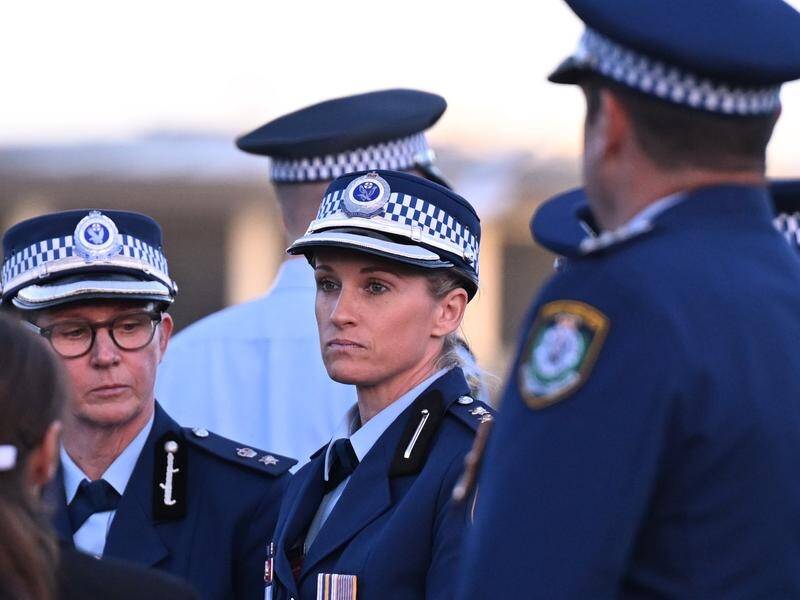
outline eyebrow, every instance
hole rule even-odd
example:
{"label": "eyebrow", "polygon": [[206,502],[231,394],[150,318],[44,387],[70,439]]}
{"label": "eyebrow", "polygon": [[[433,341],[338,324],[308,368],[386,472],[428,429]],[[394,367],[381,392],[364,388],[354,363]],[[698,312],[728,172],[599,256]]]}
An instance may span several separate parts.
{"label": "eyebrow", "polygon": [[[369,266],[361,269],[359,273],[366,274],[380,272],[390,274],[403,279],[404,274],[398,270],[394,270],[388,267],[382,266]],[[333,268],[325,264],[315,264],[315,271],[334,272]]]}
{"label": "eyebrow", "polygon": [[[85,322],[94,323],[102,321],[93,320],[75,313],[74,315],[68,315],[55,318],[50,317],[50,319],[46,316],[43,317],[44,321],[50,320],[49,324],[44,325],[45,328],[59,323],[76,322]],[[138,314],[143,312],[147,313],[154,312],[144,309],[133,309],[126,310],[105,320],[106,321],[115,319],[115,318],[127,316],[134,314]]]}

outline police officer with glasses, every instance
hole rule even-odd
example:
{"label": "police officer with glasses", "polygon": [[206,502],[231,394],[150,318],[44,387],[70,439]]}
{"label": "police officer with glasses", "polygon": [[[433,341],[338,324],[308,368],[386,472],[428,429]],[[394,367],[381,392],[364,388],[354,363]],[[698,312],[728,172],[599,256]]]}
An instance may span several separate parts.
{"label": "police officer with glasses", "polygon": [[64,414],[60,469],[47,494],[55,509],[54,524],[62,539],[93,556],[119,558],[166,571],[186,579],[208,600],[262,598],[263,594],[263,566],[281,498],[294,460],[235,443],[203,429],[188,430],[178,425],[154,399],[156,371],[168,344],[174,323],[166,310],[173,301],[178,288],[170,277],[159,225],[146,215],[121,211],[77,210],[39,216],[12,227],[3,237],[2,301],[48,341],[66,371],[70,394]]}

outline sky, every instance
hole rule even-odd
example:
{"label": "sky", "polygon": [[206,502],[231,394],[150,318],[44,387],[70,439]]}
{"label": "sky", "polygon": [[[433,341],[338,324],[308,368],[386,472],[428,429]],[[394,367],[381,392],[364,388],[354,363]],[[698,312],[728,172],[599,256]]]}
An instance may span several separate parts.
{"label": "sky", "polygon": [[[583,26],[564,3],[552,0],[471,2],[356,0],[270,2],[266,1],[144,0],[123,3],[109,0],[5,2],[0,10],[0,51],[3,55],[0,145],[17,145],[117,141],[155,132],[204,132],[236,136],[284,113],[327,98],[392,87],[411,87],[440,93],[449,100],[448,112],[430,134],[433,144],[457,145],[474,154],[525,149],[543,156],[575,156],[580,151],[583,100],[575,86],[557,86],[546,82],[547,73],[573,50]],[[770,148],[770,173],[779,176],[800,175],[800,158],[795,142],[800,133],[800,83],[784,86],[783,115]],[[789,2],[800,9],[800,0]]]}

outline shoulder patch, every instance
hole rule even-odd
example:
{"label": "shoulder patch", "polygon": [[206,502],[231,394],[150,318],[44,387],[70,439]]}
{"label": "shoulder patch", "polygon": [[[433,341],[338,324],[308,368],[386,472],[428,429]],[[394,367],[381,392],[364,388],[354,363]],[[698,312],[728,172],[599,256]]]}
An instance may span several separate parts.
{"label": "shoulder patch", "polygon": [[550,406],[573,393],[588,377],[606,337],[610,323],[607,317],[594,307],[578,301],[560,300],[545,304],[541,307],[529,332],[515,370],[518,388],[523,399],[530,408],[537,410]]}
{"label": "shoulder patch", "polygon": [[493,421],[496,415],[496,411],[493,408],[481,401],[475,400],[469,396],[463,396],[457,401],[452,403],[449,407],[448,412],[474,431],[478,431],[480,424]]}
{"label": "shoulder patch", "polygon": [[251,447],[234,441],[210,432],[201,428],[184,428],[185,438],[190,444],[226,461],[273,476],[278,476],[285,473],[296,464],[297,460]]}

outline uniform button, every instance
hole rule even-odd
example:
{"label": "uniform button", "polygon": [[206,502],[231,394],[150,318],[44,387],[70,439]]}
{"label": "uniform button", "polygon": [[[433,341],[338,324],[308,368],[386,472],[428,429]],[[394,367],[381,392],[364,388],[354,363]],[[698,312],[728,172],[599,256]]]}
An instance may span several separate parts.
{"label": "uniform button", "polygon": [[468,405],[474,402],[473,398],[469,396],[463,395],[465,396],[461,396],[458,400],[458,403],[464,405]]}
{"label": "uniform button", "polygon": [[209,431],[203,428],[194,428],[192,431],[195,436],[201,438],[205,438],[209,436]]}

